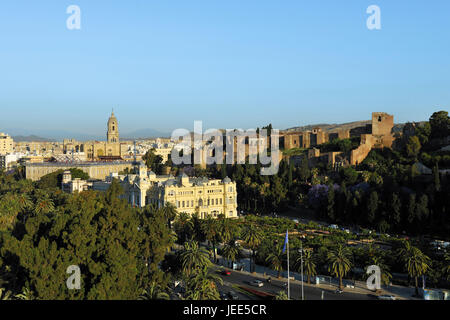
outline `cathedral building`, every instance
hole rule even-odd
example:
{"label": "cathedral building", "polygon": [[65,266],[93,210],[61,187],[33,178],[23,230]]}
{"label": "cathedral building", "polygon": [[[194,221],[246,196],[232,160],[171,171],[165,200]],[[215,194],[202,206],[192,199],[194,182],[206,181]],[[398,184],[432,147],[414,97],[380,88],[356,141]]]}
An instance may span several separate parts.
{"label": "cathedral building", "polygon": [[107,132],[106,136],[107,138],[106,142],[100,141],[91,141],[83,143],[79,143],[73,140],[64,140],[64,151],[67,152],[73,150],[77,152],[84,152],[88,161],[107,160],[120,160],[121,154],[121,148],[120,144],[119,137],[118,121],[113,111],[107,123]]}

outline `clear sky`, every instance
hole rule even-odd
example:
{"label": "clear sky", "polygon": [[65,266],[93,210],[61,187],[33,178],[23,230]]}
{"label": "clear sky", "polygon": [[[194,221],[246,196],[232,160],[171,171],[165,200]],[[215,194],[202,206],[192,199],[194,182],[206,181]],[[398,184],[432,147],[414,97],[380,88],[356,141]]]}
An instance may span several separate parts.
{"label": "clear sky", "polygon": [[[289,0],[138,0],[117,1],[85,0],[28,0],[1,0],[0,8],[0,131],[10,128],[65,130],[103,135],[109,113],[113,107],[123,132],[146,128],[169,132],[175,128],[193,129],[193,120],[203,120],[205,128],[248,128],[272,123],[276,129],[316,123],[337,123],[370,119],[371,111],[382,111],[394,114],[396,122],[427,120],[433,111],[450,109],[450,0],[370,0],[319,0],[315,1]],[[73,3],[81,8],[81,30],[67,30],[67,7]],[[367,7],[373,3],[381,8],[381,30],[367,30]]]}

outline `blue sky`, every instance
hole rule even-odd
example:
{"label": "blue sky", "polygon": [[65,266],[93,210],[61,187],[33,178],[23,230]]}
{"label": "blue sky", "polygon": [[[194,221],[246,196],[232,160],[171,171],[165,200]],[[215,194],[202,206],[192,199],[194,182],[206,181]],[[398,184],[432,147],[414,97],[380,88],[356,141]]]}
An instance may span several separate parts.
{"label": "blue sky", "polygon": [[[193,129],[193,120],[203,120],[205,128],[249,128],[271,123],[279,129],[315,123],[337,123],[370,119],[371,111],[383,111],[394,114],[396,122],[427,120],[433,111],[450,109],[450,2],[446,0],[423,1],[337,0],[302,1],[298,0],[229,0],[225,1],[205,0],[130,0],[126,1],[74,0],[36,1],[4,0],[0,5],[0,131],[10,128],[24,128],[37,131],[46,129],[103,134],[109,114],[114,107],[122,133],[147,128],[168,132],[175,128]],[[381,8],[382,30],[371,31],[366,28],[367,7],[373,3]],[[67,7],[73,3],[81,8],[81,30],[66,29]]]}

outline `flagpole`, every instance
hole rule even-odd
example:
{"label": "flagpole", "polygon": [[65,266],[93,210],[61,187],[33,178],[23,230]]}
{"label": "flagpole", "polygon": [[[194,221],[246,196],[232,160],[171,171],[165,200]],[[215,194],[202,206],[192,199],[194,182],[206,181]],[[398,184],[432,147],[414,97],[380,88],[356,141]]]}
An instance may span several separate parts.
{"label": "flagpole", "polygon": [[[287,263],[288,279],[288,300],[290,300],[290,281],[289,264],[289,242],[287,239]],[[287,233],[286,236],[288,240],[288,231],[287,229]]]}
{"label": "flagpole", "polygon": [[301,242],[301,276],[302,280],[301,278],[302,284],[301,282],[302,290],[302,300],[304,300],[304,293],[303,280],[304,282],[303,273],[303,264],[302,251],[303,253],[302,244],[302,240]]}

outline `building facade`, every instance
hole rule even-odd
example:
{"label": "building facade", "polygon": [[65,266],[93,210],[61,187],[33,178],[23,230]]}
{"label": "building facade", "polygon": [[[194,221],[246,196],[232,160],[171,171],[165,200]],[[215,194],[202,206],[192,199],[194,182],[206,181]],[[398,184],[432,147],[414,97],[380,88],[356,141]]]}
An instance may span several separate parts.
{"label": "building facade", "polygon": [[14,149],[14,142],[12,138],[8,135],[0,132],[0,155],[4,155],[8,154],[13,153]]}
{"label": "building facade", "polygon": [[237,196],[236,183],[227,178],[223,179],[214,179],[190,177],[184,174],[178,177],[174,177],[170,175],[164,175],[158,176],[152,172],[148,172],[145,164],[141,163],[135,168],[135,174],[122,175],[112,174],[104,181],[93,182],[92,189],[100,191],[106,191],[109,187],[113,179],[118,179],[124,191],[123,198],[127,200],[133,206],[143,207],[150,204],[161,207],[168,203],[172,204],[176,207],[178,212],[184,212],[190,215],[198,213],[200,218],[205,218],[208,216],[216,217],[222,214],[229,218],[237,218]]}
{"label": "building facade", "polygon": [[72,162],[53,162],[31,163],[25,163],[26,171],[26,178],[35,181],[41,180],[41,177],[59,170],[67,170],[73,168],[80,169],[89,175],[91,179],[103,180],[114,173],[119,173],[127,169],[131,170],[133,166],[132,162],[122,161],[114,161],[110,162],[78,162],[80,163]]}

